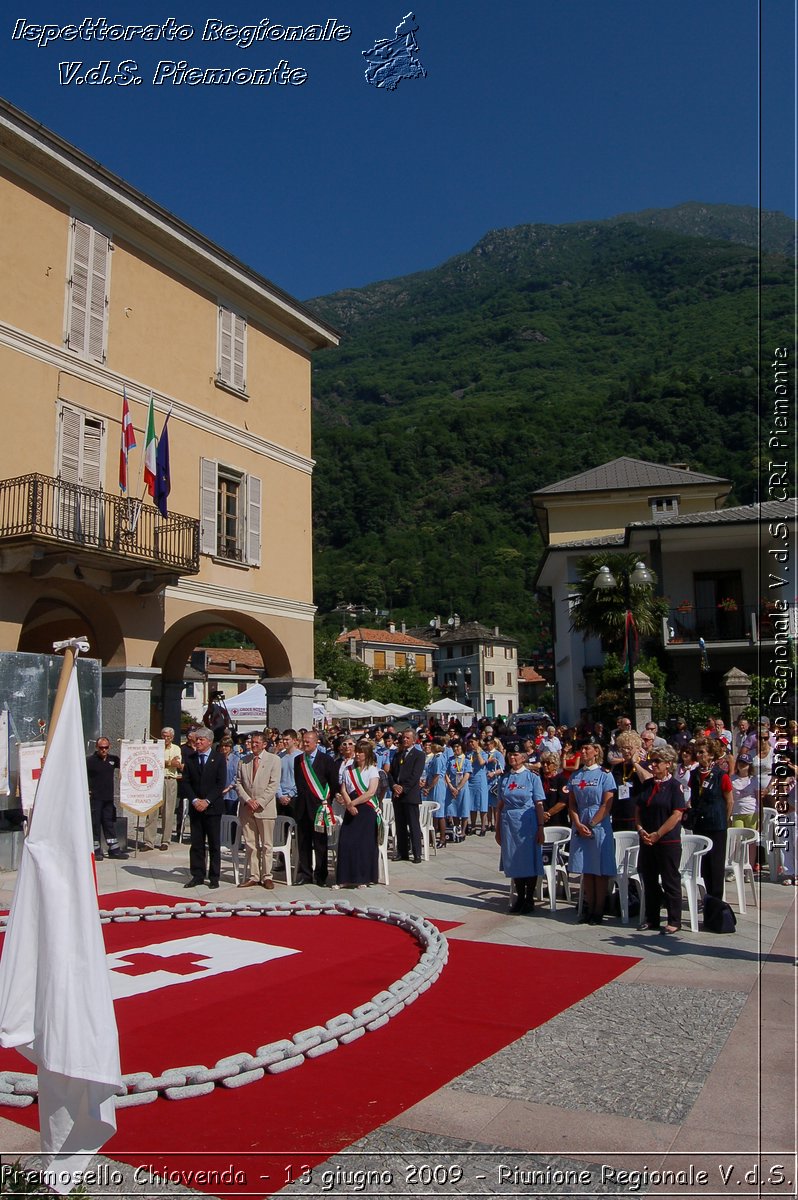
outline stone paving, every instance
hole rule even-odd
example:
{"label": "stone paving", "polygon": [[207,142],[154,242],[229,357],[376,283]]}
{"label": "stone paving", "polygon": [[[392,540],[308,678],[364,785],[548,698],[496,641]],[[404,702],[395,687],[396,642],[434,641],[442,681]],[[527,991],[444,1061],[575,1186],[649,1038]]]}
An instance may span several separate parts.
{"label": "stone paving", "polygon": [[[739,916],[735,935],[682,934],[667,938],[610,920],[598,927],[575,925],[575,907],[560,900],[555,914],[541,909],[533,918],[507,915],[508,886],[497,870],[497,849],[490,835],[442,851],[423,864],[391,863],[390,886],[369,889],[368,903],[404,908],[431,919],[459,922],[446,936],[493,943],[627,955],[640,960],[619,978],[456,1079],[314,1171],[313,1181],[286,1189],[304,1195],[544,1196],[649,1194],[663,1196],[796,1195],[795,1152],[796,1008],[795,1004],[796,890],[763,880],[756,885],[759,904]],[[134,888],[183,897],[189,847],[174,845],[168,853],[153,852],[97,865],[100,893]],[[0,1119],[0,1145],[5,1153],[33,1151],[37,1136],[8,1120]],[[236,900],[247,894],[236,890],[227,864],[219,891],[196,888],[190,899]],[[287,889],[279,883],[269,898],[330,896],[322,888]],[[13,873],[0,873],[0,904],[8,905],[13,888]],[[155,1194],[124,1185],[115,1194]],[[364,893],[340,893],[358,904]],[[737,911],[733,886],[727,897]]]}

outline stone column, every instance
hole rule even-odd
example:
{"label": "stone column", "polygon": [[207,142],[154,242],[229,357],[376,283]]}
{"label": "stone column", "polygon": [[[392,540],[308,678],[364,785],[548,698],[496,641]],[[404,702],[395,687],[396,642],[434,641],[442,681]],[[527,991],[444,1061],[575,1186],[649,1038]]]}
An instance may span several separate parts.
{"label": "stone column", "polygon": [[735,667],[728,671],[722,680],[722,685],[726,695],[726,705],[729,716],[729,726],[733,729],[742,712],[750,704],[751,688],[751,679],[742,671]]}
{"label": "stone column", "polygon": [[142,740],[151,736],[152,683],[159,678],[161,673],[159,668],[136,667],[118,668],[107,667],[102,669],[102,723],[101,732],[110,739],[113,753],[118,753],[118,741],[123,739]]}
{"label": "stone column", "polygon": [[[171,726],[175,731],[175,741],[179,742],[181,738],[181,723],[182,699],[184,684],[182,680],[163,680],[161,688],[161,726]],[[156,735],[161,731],[155,730]]]}
{"label": "stone column", "polygon": [[262,680],[267,695],[268,713],[268,724],[279,729],[294,728],[313,728],[313,707],[318,681],[310,679],[300,679],[289,676],[273,678],[267,678]]}
{"label": "stone column", "polygon": [[637,732],[644,727],[646,723],[652,719],[652,680],[642,671],[637,668],[634,673],[635,706],[634,727]]}

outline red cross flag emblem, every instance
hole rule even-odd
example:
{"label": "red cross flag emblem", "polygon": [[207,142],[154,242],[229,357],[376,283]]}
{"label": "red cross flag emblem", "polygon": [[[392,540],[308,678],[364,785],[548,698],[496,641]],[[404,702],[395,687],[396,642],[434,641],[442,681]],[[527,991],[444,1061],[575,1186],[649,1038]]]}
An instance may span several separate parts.
{"label": "red cross flag emblem", "polygon": [[164,745],[163,741],[151,742],[122,741],[120,758],[120,804],[136,816],[144,816],[162,803],[164,772]]}
{"label": "red cross flag emblem", "polygon": [[242,968],[266,963],[298,953],[296,949],[255,940],[214,933],[176,938],[107,954],[113,998],[117,1000],[236,971]]}

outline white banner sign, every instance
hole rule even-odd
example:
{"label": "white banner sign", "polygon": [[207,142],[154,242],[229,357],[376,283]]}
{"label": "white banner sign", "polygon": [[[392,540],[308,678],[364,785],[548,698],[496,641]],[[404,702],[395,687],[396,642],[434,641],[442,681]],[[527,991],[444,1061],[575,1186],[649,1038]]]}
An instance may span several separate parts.
{"label": "white banner sign", "polygon": [[45,741],[19,743],[20,792],[23,810],[27,817],[33,804],[43,763],[45,746]]}
{"label": "white banner sign", "polygon": [[8,710],[6,709],[0,711],[0,795],[8,795],[10,791],[9,782],[9,753],[8,730]]}
{"label": "white banner sign", "polygon": [[120,805],[134,814],[144,816],[162,803],[164,775],[164,741],[146,742],[123,741],[121,745],[120,764]]}

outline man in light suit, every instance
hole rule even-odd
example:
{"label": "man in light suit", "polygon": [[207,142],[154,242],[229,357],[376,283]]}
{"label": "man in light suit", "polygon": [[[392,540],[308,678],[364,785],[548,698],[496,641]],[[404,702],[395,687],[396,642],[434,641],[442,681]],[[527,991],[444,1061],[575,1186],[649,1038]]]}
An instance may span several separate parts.
{"label": "man in light suit", "polygon": [[396,823],[397,859],[408,861],[412,849],[412,861],[420,864],[422,846],[420,822],[420,811],[421,797],[420,782],[426,760],[425,754],[411,728],[402,733],[400,747],[390,765],[390,776],[392,780],[393,803]]}
{"label": "man in light suit", "polygon": [[281,775],[281,764],[277,756],[265,750],[265,739],[262,733],[252,733],[252,759],[239,764],[236,782],[239,798],[238,819],[241,825],[246,852],[246,879],[238,886],[243,887],[261,886],[270,890],[274,888],[272,873],[274,824],[277,813],[276,797]]}
{"label": "man in light suit", "polygon": [[207,851],[209,887],[218,889],[221,864],[221,819],[223,812],[223,794],[226,784],[227,769],[224,756],[213,744],[213,732],[201,726],[195,732],[195,750],[186,756],[183,774],[183,790],[189,804],[191,836],[189,861],[191,878],[183,887],[190,888],[200,886],[204,883]]}

